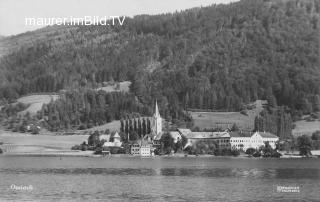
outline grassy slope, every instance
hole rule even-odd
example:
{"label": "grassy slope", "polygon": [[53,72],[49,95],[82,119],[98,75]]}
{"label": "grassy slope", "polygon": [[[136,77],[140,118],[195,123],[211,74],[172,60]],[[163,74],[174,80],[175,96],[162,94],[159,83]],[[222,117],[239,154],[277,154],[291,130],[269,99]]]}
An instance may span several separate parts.
{"label": "grassy slope", "polygon": [[47,94],[43,94],[41,95],[35,95],[25,96],[18,99],[17,102],[18,102],[30,105],[26,110],[19,112],[20,115],[23,115],[27,113],[28,112],[31,114],[29,115],[34,115],[41,109],[43,104],[47,104],[52,100],[56,100],[60,96],[56,95]]}
{"label": "grassy slope", "polygon": [[312,135],[312,133],[318,130],[320,130],[320,120],[318,120],[310,122],[303,120],[293,123],[297,126],[292,131],[294,137],[297,137],[305,134],[308,135]]}
{"label": "grassy slope", "polygon": [[129,81],[122,81],[124,82],[119,82],[119,89],[117,89],[117,84],[104,86],[104,87],[97,88],[96,90],[102,90],[108,93],[111,92],[129,92],[129,88],[131,84],[131,82]]}
{"label": "grassy slope", "polygon": [[69,135],[65,136],[57,135],[35,135],[16,133],[5,131],[0,131],[0,142],[11,145],[10,147],[6,146],[11,153],[32,152],[49,152],[69,150],[73,145],[82,143],[83,141],[87,141],[88,135]]}
{"label": "grassy slope", "polygon": [[39,41],[44,41],[48,39],[48,35],[58,38],[59,36],[63,36],[63,32],[57,32],[60,30],[67,32],[68,31],[77,29],[77,27],[67,26],[46,26],[48,27],[38,29],[34,31],[30,32],[26,32],[21,34],[5,37],[0,38],[0,57],[6,54],[16,50],[23,46],[29,46],[33,44],[34,42]]}
{"label": "grassy slope", "polygon": [[211,128],[220,127],[225,128],[229,126],[230,128],[235,122],[239,128],[243,130],[252,130],[254,127],[254,120],[257,115],[262,111],[264,101],[258,100],[252,105],[255,106],[252,110],[248,110],[248,116],[244,115],[239,112],[190,112],[193,118],[195,123],[194,127],[199,127],[200,129],[207,128]]}
{"label": "grassy slope", "polygon": [[118,131],[119,133],[120,129],[120,121],[118,120],[114,120],[116,121],[113,121],[109,123],[103,125],[92,127],[94,128],[87,129],[83,131],[77,131],[80,132],[84,132],[99,131],[103,131],[103,132],[107,129],[109,129],[111,131]]}

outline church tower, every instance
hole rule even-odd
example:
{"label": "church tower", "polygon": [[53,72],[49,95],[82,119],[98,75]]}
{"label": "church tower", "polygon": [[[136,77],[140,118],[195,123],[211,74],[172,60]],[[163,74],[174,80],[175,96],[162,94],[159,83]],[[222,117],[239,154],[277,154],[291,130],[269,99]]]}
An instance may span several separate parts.
{"label": "church tower", "polygon": [[154,136],[158,136],[157,135],[162,133],[162,119],[159,112],[157,102],[157,100],[155,106],[155,111],[153,116],[152,119],[152,127],[151,129]]}

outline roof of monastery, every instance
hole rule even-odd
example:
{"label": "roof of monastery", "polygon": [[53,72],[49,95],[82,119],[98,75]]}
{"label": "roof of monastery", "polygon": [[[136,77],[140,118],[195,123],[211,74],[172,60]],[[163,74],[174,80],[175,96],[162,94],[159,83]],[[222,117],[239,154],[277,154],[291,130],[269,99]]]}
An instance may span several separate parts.
{"label": "roof of monastery", "polygon": [[176,131],[170,131],[170,134],[174,139],[181,138],[180,132]]}
{"label": "roof of monastery", "polygon": [[177,129],[182,135],[186,136],[191,133],[193,132],[189,129],[179,128]]}
{"label": "roof of monastery", "polygon": [[192,132],[188,134],[187,133],[186,138],[191,139],[212,139],[217,138],[230,137],[230,136],[228,132]]}
{"label": "roof of monastery", "polygon": [[277,138],[279,137],[271,133],[267,132],[257,132],[264,138]]}
{"label": "roof of monastery", "polygon": [[[229,132],[231,138],[232,137],[246,137],[250,138],[254,133],[250,132],[234,131],[233,132]],[[277,138],[279,137],[271,133],[267,132],[257,132],[261,137],[266,138]]]}
{"label": "roof of monastery", "polygon": [[229,132],[231,138],[232,137],[248,137],[248,138],[252,136],[253,134],[254,133],[239,131],[231,131],[233,132]]}

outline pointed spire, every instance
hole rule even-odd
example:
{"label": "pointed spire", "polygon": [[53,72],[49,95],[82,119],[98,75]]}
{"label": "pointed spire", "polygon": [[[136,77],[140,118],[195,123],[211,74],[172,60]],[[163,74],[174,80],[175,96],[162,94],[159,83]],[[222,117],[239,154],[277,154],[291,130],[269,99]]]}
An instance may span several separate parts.
{"label": "pointed spire", "polygon": [[160,115],[158,108],[157,101],[156,99],[155,112],[155,117],[159,117]]}

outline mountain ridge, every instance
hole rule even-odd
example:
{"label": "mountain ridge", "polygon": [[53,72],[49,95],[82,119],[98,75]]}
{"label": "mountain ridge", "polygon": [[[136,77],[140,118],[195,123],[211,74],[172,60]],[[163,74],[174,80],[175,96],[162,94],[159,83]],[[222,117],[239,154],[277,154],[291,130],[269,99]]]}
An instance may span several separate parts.
{"label": "mountain ridge", "polygon": [[15,36],[5,42],[14,49],[1,58],[0,69],[2,76],[0,86],[0,98],[8,100],[33,92],[56,92],[63,89],[96,88],[100,83],[111,80],[132,82],[131,90],[142,103],[149,104],[156,98],[168,108],[183,108],[224,109],[228,111],[240,110],[244,104],[259,99],[266,99],[274,105],[285,105],[298,112],[307,113],[318,110],[320,78],[320,69],[318,55],[319,9],[319,0],[307,1],[257,1],[243,0],[226,5],[215,5],[187,10],[182,12],[152,16],[142,15],[127,19],[125,26],[108,28],[100,26],[49,27]]}

